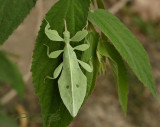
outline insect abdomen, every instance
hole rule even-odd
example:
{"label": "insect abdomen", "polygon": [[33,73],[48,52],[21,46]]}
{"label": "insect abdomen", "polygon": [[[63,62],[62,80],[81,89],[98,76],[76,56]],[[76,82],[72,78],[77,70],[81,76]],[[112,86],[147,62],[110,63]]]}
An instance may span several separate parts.
{"label": "insect abdomen", "polygon": [[81,70],[79,66],[77,58],[75,53],[73,49],[70,45],[66,45],[65,49],[64,47],[63,62],[63,69],[62,73],[58,82],[59,86],[59,88],[61,96],[62,99],[67,108],[72,115],[72,116],[76,116],[78,111],[82,104],[85,96],[86,95],[87,81],[86,77],[85,76]]}

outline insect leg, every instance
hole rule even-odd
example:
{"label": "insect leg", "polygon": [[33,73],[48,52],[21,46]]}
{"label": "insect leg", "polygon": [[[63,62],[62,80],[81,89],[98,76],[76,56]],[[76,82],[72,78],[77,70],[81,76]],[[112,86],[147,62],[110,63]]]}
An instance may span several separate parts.
{"label": "insect leg", "polygon": [[62,70],[63,66],[63,61],[55,70],[53,74],[53,77],[47,76],[45,77],[44,81],[44,83],[46,79],[56,79],[58,77]]}
{"label": "insect leg", "polygon": [[86,63],[80,60],[78,60],[79,64],[86,70],[89,72],[92,72],[93,70],[93,66],[91,60],[90,63],[92,65],[89,65]]}
{"label": "insect leg", "polygon": [[55,41],[62,41],[63,43],[64,40],[59,34],[56,30],[52,30],[50,29],[50,25],[46,19],[47,24],[45,28],[45,33],[50,40]]}
{"label": "insect leg", "polygon": [[49,46],[48,46],[44,44],[47,48],[47,56],[50,58],[57,58],[63,51],[64,50],[60,50],[54,51],[50,53],[49,52]]}
{"label": "insect leg", "polygon": [[78,42],[82,40],[87,36],[88,32],[87,30],[81,30],[83,31],[79,31],[75,34],[76,35],[72,37],[71,40],[73,42]]}
{"label": "insect leg", "polygon": [[74,50],[84,51],[88,49],[90,46],[89,44],[82,44],[80,45],[79,45],[75,47],[74,46]]}
{"label": "insect leg", "polygon": [[57,78],[62,70],[63,66],[63,61],[55,70],[53,75],[54,79]]}

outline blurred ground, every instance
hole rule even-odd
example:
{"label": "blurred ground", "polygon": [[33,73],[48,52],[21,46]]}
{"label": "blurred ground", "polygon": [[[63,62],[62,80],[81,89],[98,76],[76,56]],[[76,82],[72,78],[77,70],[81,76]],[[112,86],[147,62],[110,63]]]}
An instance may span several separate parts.
{"label": "blurred ground", "polygon": [[160,15],[159,10],[160,4],[160,0],[151,0],[153,1],[149,0],[135,0],[133,7],[134,11],[139,13],[144,19],[154,21],[160,20]]}
{"label": "blurred ground", "polygon": [[[79,114],[74,121],[69,127],[160,127],[160,105],[157,100],[155,100],[149,92],[144,88],[142,84],[138,82],[134,75],[130,71],[130,92],[129,97],[128,112],[126,118],[121,108],[118,100],[116,86],[109,67],[107,67],[108,71],[107,76],[99,76],[95,90],[84,105]],[[160,33],[158,29],[160,26],[160,17],[159,13],[160,1],[158,0],[135,0],[135,2],[128,3],[128,7],[124,7],[120,12],[116,14],[132,31],[136,36],[142,43],[147,51],[151,62],[153,73],[157,87],[159,96],[160,94],[160,56],[159,58],[160,50]],[[19,55],[19,58],[14,59],[23,75],[25,75],[29,72],[32,59],[32,54],[35,42],[36,37],[42,20],[46,12],[48,11],[55,1],[53,0],[39,0],[36,6],[25,20],[12,35],[3,46],[2,48],[8,51]],[[16,105],[19,104],[30,114],[35,114],[40,113],[40,107],[37,96],[34,94],[34,90],[31,77],[27,82],[26,87],[25,98],[22,100],[17,97],[6,105],[5,108],[11,114],[17,112]],[[42,127],[42,122],[30,122],[27,127]],[[117,0],[108,0],[106,7],[109,7],[117,3]],[[3,93],[8,91],[8,85],[7,88],[4,87]]]}

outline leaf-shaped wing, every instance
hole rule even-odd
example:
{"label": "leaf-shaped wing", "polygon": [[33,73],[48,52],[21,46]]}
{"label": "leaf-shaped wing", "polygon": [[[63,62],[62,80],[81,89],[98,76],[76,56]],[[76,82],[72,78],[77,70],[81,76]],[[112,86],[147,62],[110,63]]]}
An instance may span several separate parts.
{"label": "leaf-shaped wing", "polygon": [[63,70],[60,78],[58,81],[59,89],[61,97],[63,101],[63,102],[72,116],[75,117],[77,114],[84,100],[86,94],[87,80],[86,76],[84,75],[79,66],[75,52],[74,52],[72,47],[69,45],[64,49],[63,64]]}

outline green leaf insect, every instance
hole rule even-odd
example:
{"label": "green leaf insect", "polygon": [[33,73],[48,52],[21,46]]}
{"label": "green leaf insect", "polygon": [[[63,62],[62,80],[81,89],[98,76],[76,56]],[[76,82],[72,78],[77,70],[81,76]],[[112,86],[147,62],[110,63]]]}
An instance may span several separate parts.
{"label": "green leaf insect", "polygon": [[57,31],[55,30],[51,30],[48,21],[45,29],[45,33],[49,39],[53,41],[57,41],[64,42],[65,44],[65,46],[63,50],[54,51],[50,53],[49,51],[49,47],[46,45],[44,46],[47,46],[47,54],[49,58],[57,58],[62,52],[63,54],[63,61],[55,70],[52,77],[47,76],[47,78],[52,79],[56,79],[60,74],[61,73],[61,75],[58,81],[58,85],[61,97],[63,102],[70,113],[74,118],[77,114],[84,100],[86,94],[87,84],[87,79],[85,75],[83,73],[79,65],[80,65],[86,70],[89,72],[91,72],[93,71],[92,66],[91,66],[86,63],[82,61],[78,60],[76,55],[75,50],[84,51],[88,49],[89,48],[89,44],[82,44],[77,46],[73,48],[70,44],[70,42],[76,43],[82,40],[87,36],[88,32],[87,30],[83,29],[84,30],[77,32],[71,39],[70,37],[70,33],[67,29],[66,21],[64,20],[65,27],[65,31],[63,32],[64,38],[60,37]]}

